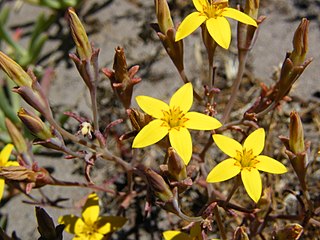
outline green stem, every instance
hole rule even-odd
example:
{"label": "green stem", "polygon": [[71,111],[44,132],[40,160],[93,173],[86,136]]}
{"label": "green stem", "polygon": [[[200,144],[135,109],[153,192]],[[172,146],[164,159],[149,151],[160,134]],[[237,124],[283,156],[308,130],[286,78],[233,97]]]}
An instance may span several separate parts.
{"label": "green stem", "polygon": [[239,50],[239,54],[238,58],[239,60],[239,64],[238,69],[237,76],[232,86],[231,96],[224,111],[221,121],[223,123],[227,122],[230,116],[230,114],[236,100],[238,91],[240,86],[243,75],[248,54],[248,51],[244,50]]}

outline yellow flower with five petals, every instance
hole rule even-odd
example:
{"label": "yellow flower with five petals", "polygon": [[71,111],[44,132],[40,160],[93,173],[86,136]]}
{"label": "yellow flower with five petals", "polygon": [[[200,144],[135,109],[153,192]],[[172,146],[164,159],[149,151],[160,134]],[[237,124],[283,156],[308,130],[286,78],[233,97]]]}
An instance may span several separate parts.
{"label": "yellow flower with five petals", "polygon": [[256,21],[249,16],[244,13],[232,8],[228,8],[228,0],[193,0],[193,3],[197,11],[190,14],[184,19],[178,28],[175,39],[177,41],[181,40],[189,35],[198,28],[201,24],[205,22],[206,27],[209,33],[216,43],[222,47],[228,50],[231,40],[231,30],[230,25],[226,17],[234,19],[243,23],[257,27]]}
{"label": "yellow flower with five petals", "polygon": [[[18,162],[14,161],[8,161],[14,146],[11,144],[7,144],[2,150],[0,153],[0,167],[17,166],[19,166]],[[0,200],[1,200],[3,195],[5,184],[5,180],[1,178],[0,179]]]}
{"label": "yellow flower with five petals", "polygon": [[149,123],[143,128],[141,130],[135,138],[132,145],[133,148],[140,148],[148,146],[158,142],[168,134],[171,145],[183,160],[186,165],[189,163],[192,155],[192,140],[188,129],[199,130],[211,130],[219,128],[222,124],[214,118],[204,114],[196,112],[189,112],[193,102],[193,88],[191,82],[184,85],[174,93],[170,101],[169,105],[161,100],[146,96],[137,96],[136,100],[141,109],[148,114],[155,118],[154,120]]}
{"label": "yellow flower with five petals", "polygon": [[250,134],[246,139],[242,145],[234,139],[218,134],[214,134],[213,137],[215,144],[227,155],[231,157],[223,161],[213,168],[207,177],[207,182],[219,182],[227,180],[241,173],[241,178],[245,188],[250,198],[257,202],[260,198],[262,190],[262,181],[258,170],[276,174],[281,174],[287,172],[286,167],[278,161],[270,157],[264,155],[260,155],[263,150],[265,142],[265,132],[263,128],[259,128]]}
{"label": "yellow flower with five petals", "polygon": [[82,218],[73,215],[69,215],[61,216],[58,220],[58,222],[65,225],[65,231],[75,235],[74,240],[80,240],[84,239],[91,240],[102,240],[107,235],[112,233],[119,229],[124,225],[127,220],[126,218],[118,216],[99,216],[100,209],[99,206],[99,199],[96,193],[91,193],[88,197],[82,211]]}

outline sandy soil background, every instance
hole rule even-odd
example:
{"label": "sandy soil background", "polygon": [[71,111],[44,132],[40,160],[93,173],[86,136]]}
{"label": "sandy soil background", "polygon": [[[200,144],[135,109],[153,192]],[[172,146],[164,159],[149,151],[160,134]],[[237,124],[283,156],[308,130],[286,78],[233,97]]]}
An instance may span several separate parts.
{"label": "sandy soil background", "polygon": [[[142,77],[144,81],[135,88],[135,94],[147,94],[156,97],[170,96],[181,83],[177,74],[148,23],[155,22],[153,6],[153,1],[142,1],[115,0],[111,1],[93,0],[88,1],[81,13],[85,13],[95,3],[101,4],[101,8],[93,14],[85,17],[85,27],[90,33],[89,37],[96,47],[101,48],[100,62],[101,66],[112,67],[114,48],[118,46],[124,47],[129,65],[139,64],[141,69],[138,75]],[[261,15],[266,15],[267,19],[260,27],[259,36],[250,58],[251,68],[258,80],[270,84],[272,74],[283,60],[286,52],[292,50],[291,42],[294,32],[302,16],[311,19],[310,30],[309,57],[314,57],[313,62],[305,71],[296,85],[293,95],[306,102],[320,102],[320,43],[319,18],[318,13],[320,9],[319,1],[304,1],[292,0],[266,1],[261,0],[262,4]],[[49,31],[52,36],[57,35],[65,38],[63,43],[59,39],[51,39],[46,43],[41,64],[45,65],[56,64],[56,77],[53,82],[50,91],[50,101],[57,110],[61,112],[72,107],[84,113],[88,112],[88,94],[73,65],[70,61],[65,59],[59,60],[60,56],[65,56],[66,52],[56,50],[57,46],[64,45],[67,51],[75,51],[69,47],[73,44],[67,31],[59,32],[54,28]],[[33,205],[21,203],[24,200],[28,200],[24,195],[15,196],[1,211],[2,214],[8,214],[8,234],[14,230],[23,239],[37,239],[36,224]],[[79,215],[79,210],[72,207],[74,203],[91,191],[89,189],[46,187],[41,190],[54,198],[58,197],[71,198],[66,203],[67,209],[61,209],[46,207],[47,212],[56,220],[61,215],[72,212]],[[201,32],[197,32],[185,40],[186,62],[186,70],[192,80],[196,79],[203,69],[193,62],[200,63],[205,60],[203,46],[199,38]],[[63,161],[59,157],[37,156],[40,166],[54,167],[54,176],[59,179],[74,181],[86,181],[79,174],[75,173],[79,166],[72,161]],[[10,21],[13,26],[34,20],[35,13],[50,12],[46,9],[25,4],[18,12],[12,13]],[[235,48],[231,47],[230,52],[219,50],[221,56],[226,56],[229,63],[236,61]],[[112,95],[108,81],[103,79],[106,90],[105,98],[110,99]],[[182,16],[176,15],[174,19],[176,24],[180,21]],[[221,60],[216,64],[223,67],[225,62]],[[40,197],[38,190],[34,190],[33,195]],[[150,235],[146,234],[144,239],[153,239]],[[70,239],[70,235],[66,234],[64,239]],[[95,179],[101,180],[97,175]],[[61,21],[66,27],[66,22]],[[232,79],[229,79],[231,85]]]}

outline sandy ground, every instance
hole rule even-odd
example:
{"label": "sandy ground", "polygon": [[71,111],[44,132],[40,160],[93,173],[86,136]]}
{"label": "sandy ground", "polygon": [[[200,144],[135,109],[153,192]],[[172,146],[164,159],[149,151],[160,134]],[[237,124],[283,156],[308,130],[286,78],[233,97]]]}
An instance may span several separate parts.
{"label": "sandy ground", "polygon": [[[169,96],[180,84],[178,74],[174,71],[170,60],[160,48],[160,43],[146,42],[139,36],[143,29],[149,29],[147,22],[155,20],[150,11],[153,1],[137,1],[141,6],[125,1],[116,0],[111,2],[107,6],[88,18],[88,22],[98,20],[96,27],[100,31],[89,36],[96,46],[101,48],[100,64],[111,68],[115,46],[123,46],[126,51],[129,65],[143,63],[139,76],[148,76],[135,90],[135,94],[146,94],[158,97]],[[262,13],[268,17],[260,28],[259,37],[252,52],[251,59],[255,75],[262,81],[269,83],[275,67],[282,63],[286,52],[292,49],[291,41],[295,28],[299,25],[299,20],[294,20],[289,6],[294,1],[288,1],[288,7],[284,1],[280,1],[281,8],[269,7],[262,9]],[[80,110],[88,112],[87,94],[75,68],[67,68],[66,61],[60,61],[57,67],[56,76],[50,91],[50,100],[53,106],[73,106],[76,102],[81,105]],[[308,56],[314,58],[313,62],[307,69],[300,79],[293,94],[307,101],[319,101],[320,99],[313,96],[316,92],[320,92],[319,78],[320,74],[320,40],[319,21],[312,19],[310,26],[310,43]],[[34,214],[34,206],[21,202],[27,199],[24,195],[13,198],[1,211],[2,214],[8,214],[8,224],[7,233],[11,233],[14,229],[22,239],[36,239],[38,235],[35,229],[36,225]],[[75,168],[73,161],[64,161],[59,158],[40,157],[38,159],[40,166],[55,166],[54,176],[59,179],[67,179],[71,181],[86,181],[77,174],[72,174]],[[72,199],[65,204],[71,207],[75,200],[79,200],[79,196],[85,196],[90,190],[75,188],[46,187],[42,190],[54,198],[59,196]],[[24,5],[18,13],[12,14],[10,21],[15,24],[34,19],[35,12],[40,12],[45,9]],[[199,39],[199,31],[185,41],[186,51],[186,60],[197,59],[196,55],[199,48],[204,49]],[[61,215],[72,212],[79,214],[76,209],[59,209],[47,207],[45,208],[55,221]],[[187,61],[187,74],[191,75],[190,79],[195,79],[201,69],[191,61]],[[50,41],[46,44],[45,51],[48,52],[58,44],[56,41]],[[47,63],[53,62],[60,53],[56,53],[44,61]],[[156,64],[148,66],[149,59],[156,59]],[[33,190],[34,196],[39,196],[38,190]],[[65,235],[66,239],[70,239],[70,235]],[[105,2],[96,0],[91,2]],[[174,19],[178,23],[180,19]],[[106,83],[107,89],[110,83]],[[91,28],[89,24],[85,27]]]}

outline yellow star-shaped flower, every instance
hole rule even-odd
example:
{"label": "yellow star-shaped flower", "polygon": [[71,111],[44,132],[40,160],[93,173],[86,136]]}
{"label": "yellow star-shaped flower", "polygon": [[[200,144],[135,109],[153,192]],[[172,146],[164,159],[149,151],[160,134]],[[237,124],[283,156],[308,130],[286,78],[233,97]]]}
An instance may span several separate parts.
{"label": "yellow star-shaped flower", "polygon": [[246,139],[242,145],[233,139],[222,135],[217,134],[213,135],[214,142],[222,151],[230,157],[220,163],[211,170],[207,177],[207,182],[219,182],[227,180],[241,173],[242,182],[249,196],[256,202],[260,199],[262,188],[262,183],[258,169],[259,170],[276,174],[281,174],[287,172],[286,168],[283,164],[272,158],[264,155],[259,155],[263,150],[265,142],[265,132],[263,128],[259,128],[250,134]]}
{"label": "yellow star-shaped flower", "polygon": [[170,101],[169,105],[162,101],[148,96],[137,96],[136,100],[141,109],[156,119],[152,121],[143,128],[134,139],[132,147],[135,148],[142,148],[153,144],[159,141],[168,134],[171,145],[177,152],[183,160],[186,165],[189,163],[192,155],[192,140],[188,129],[201,130],[212,130],[220,127],[221,123],[214,118],[198,112],[189,112],[193,102],[193,88],[191,82],[184,85],[174,93]]}
{"label": "yellow star-shaped flower", "polygon": [[[11,144],[7,144],[2,150],[0,153],[0,167],[17,166],[19,166],[18,162],[14,161],[8,161],[14,146]],[[0,200],[1,200],[3,195],[5,184],[5,180],[1,178],[0,179]]]}
{"label": "yellow star-shaped flower", "polygon": [[228,50],[231,40],[231,30],[230,25],[226,17],[231,18],[246,24],[258,27],[256,21],[249,16],[235,9],[228,7],[228,0],[193,0],[193,3],[197,11],[190,14],[184,19],[178,28],[175,39],[177,41],[181,40],[189,35],[198,28],[201,24],[205,22],[207,28],[209,33],[216,43],[222,47]]}
{"label": "yellow star-shaped flower", "polygon": [[99,216],[100,209],[99,206],[99,199],[96,193],[93,193],[88,196],[88,198],[82,210],[82,217],[80,218],[73,215],[69,215],[61,216],[58,220],[59,223],[65,225],[65,230],[70,233],[75,235],[74,240],[80,240],[84,239],[91,240],[102,240],[108,234],[114,232],[119,229],[124,225],[127,220],[126,218],[118,216]]}

